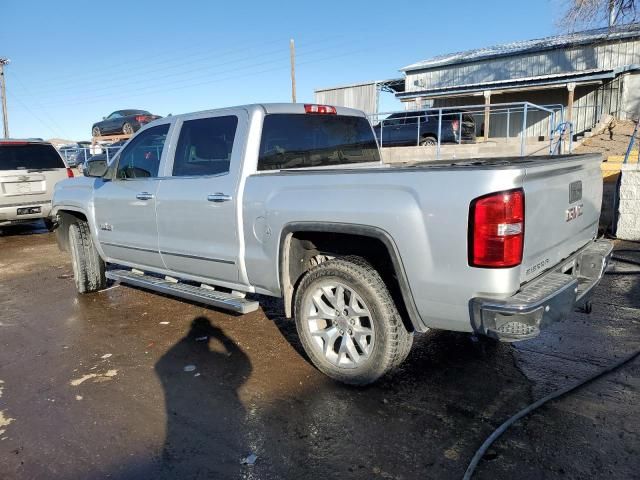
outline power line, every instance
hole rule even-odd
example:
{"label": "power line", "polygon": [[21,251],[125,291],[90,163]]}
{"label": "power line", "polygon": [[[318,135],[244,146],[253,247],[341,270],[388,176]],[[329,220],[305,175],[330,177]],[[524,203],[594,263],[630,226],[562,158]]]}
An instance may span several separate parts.
{"label": "power line", "polygon": [[[237,69],[244,69],[267,64],[280,60],[276,59],[255,63],[256,53],[250,55],[220,63],[204,65],[194,68],[166,74],[166,68],[148,70],[147,73],[156,72],[161,73],[160,77],[164,80],[168,78],[184,77],[196,72],[205,72],[210,70],[214,70],[218,73],[220,73],[219,67],[236,64],[241,64]],[[84,84],[86,88],[74,89],[74,93],[93,93],[110,90],[121,87],[128,88],[131,82],[136,81],[137,84],[141,83],[133,79],[131,73],[123,72],[123,75],[108,78],[111,80],[122,78],[115,83],[97,88],[93,85],[88,85]],[[279,56],[284,56],[284,50],[280,47],[279,49],[259,54],[260,58],[270,57],[274,55]],[[307,56],[311,54],[325,51],[335,47],[331,46],[325,46],[323,47],[307,51],[303,51],[302,55]],[[46,93],[52,91],[61,91],[58,89],[38,89],[39,93]],[[154,81],[157,76],[149,76],[147,80]],[[222,73],[236,70],[236,66],[235,68],[223,70]],[[73,96],[57,96],[57,98],[73,98]],[[242,62],[252,61],[248,64],[242,67]],[[65,85],[65,88],[73,88],[73,84]]]}
{"label": "power line", "polygon": [[39,122],[55,136],[63,137],[63,136],[48,124],[34,112],[19,98],[15,94],[11,94],[11,98],[15,100],[34,118]]}
{"label": "power line", "polygon": [[[111,93],[107,93],[99,95],[93,95],[86,97],[75,98],[71,97],[71,100],[61,100],[57,102],[45,103],[46,106],[58,105],[64,103],[64,105],[75,105],[85,103],[91,103],[104,98],[126,98],[141,95],[133,95],[137,92],[141,92],[142,95],[151,93],[177,90],[177,89],[203,85],[214,83],[224,80],[237,78],[237,75],[220,79],[219,76],[225,73],[235,73],[247,70],[251,70],[252,74],[263,72],[255,72],[255,66],[270,65],[280,63],[290,63],[288,58],[255,63],[241,67],[219,71],[214,75],[200,75],[193,77],[184,79],[184,83],[167,87],[159,85],[150,87],[146,86],[127,90],[128,95],[116,97]],[[360,50],[347,52],[340,55],[319,59],[322,61],[344,56],[366,50],[365,48]],[[201,79],[207,79],[206,81],[195,83],[190,83]],[[110,91],[112,88],[105,87]],[[274,69],[270,69],[266,71],[271,71]]]}
{"label": "power line", "polygon": [[[132,62],[126,62],[115,67],[107,68],[108,74],[99,73],[102,69],[77,74],[69,77],[72,81],[67,80],[63,77],[47,81],[47,83],[40,91],[45,92],[57,90],[62,87],[67,88],[77,85],[83,85],[92,79],[101,79],[107,76],[111,79],[121,78],[126,80],[134,75],[150,74],[156,72],[165,73],[176,69],[181,70],[184,66],[196,64],[206,60],[210,61],[249,51],[253,53],[250,58],[254,58],[258,55],[262,57],[276,53],[283,52],[281,48],[264,52],[256,52],[256,44],[248,44],[247,46],[233,49],[211,55],[211,51],[185,55],[180,55],[176,62],[176,58],[168,58],[164,54],[161,61],[149,61],[149,65],[145,65],[146,62],[137,62],[133,68],[122,69],[122,66]],[[262,47],[282,42],[280,39],[259,44]],[[221,64],[236,63],[243,60],[234,59]],[[305,44],[307,46],[321,43],[321,41],[316,41]],[[193,57],[204,57],[188,61],[183,60]],[[323,38],[322,42],[327,41]]]}
{"label": "power line", "polygon": [[[96,103],[100,101],[105,97],[114,100],[127,99],[157,93],[161,93],[206,85],[236,79],[238,75],[231,76],[195,83],[186,84],[167,88],[166,87],[153,90],[145,90],[144,92],[118,96],[107,95],[103,95],[98,98],[97,97],[84,99],[75,103],[65,103],[65,105],[75,105]],[[339,55],[312,60],[308,60],[304,62],[298,62],[297,65],[305,65],[327,61],[347,56],[369,50],[365,48],[357,50],[345,52]],[[253,72],[254,75],[276,71],[290,70],[288,58],[285,64],[276,67]]]}
{"label": "power line", "polygon": [[[17,76],[15,71],[13,71],[11,76],[15,79],[22,89],[26,94],[34,99],[36,106],[40,109],[55,128],[55,134],[60,137],[66,137],[64,130],[35,97],[33,96],[19,77]],[[16,98],[22,105],[27,106],[22,101]],[[53,132],[53,130],[49,129]]]}

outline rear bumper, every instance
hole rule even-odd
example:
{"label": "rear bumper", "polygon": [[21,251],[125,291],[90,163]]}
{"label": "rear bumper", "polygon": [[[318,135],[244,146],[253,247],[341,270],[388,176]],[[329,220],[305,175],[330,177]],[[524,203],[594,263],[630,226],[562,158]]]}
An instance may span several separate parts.
{"label": "rear bumper", "polygon": [[507,342],[529,339],[538,335],[540,330],[551,323],[564,319],[574,309],[584,308],[593,289],[600,281],[610,260],[613,248],[612,242],[602,239],[590,243],[554,268],[524,286],[517,294],[505,299],[483,298],[475,298],[470,301],[471,320],[474,331]]}
{"label": "rear bumper", "polygon": [[[51,200],[47,201],[37,201],[17,203],[8,205],[0,205],[0,225],[4,225],[23,222],[41,218],[48,218],[51,213]],[[18,209],[24,208],[28,208],[31,207],[40,207],[40,213],[30,214],[24,214],[18,215]]]}

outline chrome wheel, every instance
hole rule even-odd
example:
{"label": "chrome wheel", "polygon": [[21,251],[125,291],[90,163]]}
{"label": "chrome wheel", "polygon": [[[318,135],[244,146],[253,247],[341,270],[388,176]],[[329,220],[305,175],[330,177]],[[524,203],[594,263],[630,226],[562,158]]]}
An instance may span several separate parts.
{"label": "chrome wheel", "polygon": [[356,368],[369,358],[374,348],[375,337],[374,326],[369,309],[361,297],[351,288],[339,282],[328,280],[318,285],[313,292],[306,297],[303,308],[304,322],[308,328],[314,349],[333,365],[343,368]]}
{"label": "chrome wheel", "polygon": [[420,141],[420,145],[423,146],[435,146],[437,145],[437,141],[435,138],[431,137],[425,137]]}
{"label": "chrome wheel", "polygon": [[127,135],[129,135],[133,134],[133,128],[129,123],[125,123],[123,126],[123,133]]}
{"label": "chrome wheel", "polygon": [[95,137],[99,137],[101,134],[99,127],[94,127],[92,131],[92,136]]}

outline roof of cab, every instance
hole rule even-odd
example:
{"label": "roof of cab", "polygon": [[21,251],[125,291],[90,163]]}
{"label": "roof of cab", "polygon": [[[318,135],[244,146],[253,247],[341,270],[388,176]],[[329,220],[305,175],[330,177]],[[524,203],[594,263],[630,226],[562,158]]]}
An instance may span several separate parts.
{"label": "roof of cab", "polygon": [[[194,112],[189,112],[166,117],[162,120],[170,120],[175,118],[179,118],[196,114],[206,114],[208,113],[215,114],[234,109],[243,109],[252,112],[258,110],[266,114],[305,114],[305,105],[308,103],[263,103],[259,104],[250,104],[218,108]],[[338,115],[366,117],[363,111],[346,107],[334,106]]]}
{"label": "roof of cab", "polygon": [[36,144],[40,144],[51,145],[51,143],[41,139],[29,138],[24,139],[12,138],[5,138],[0,140],[0,145],[13,145]]}

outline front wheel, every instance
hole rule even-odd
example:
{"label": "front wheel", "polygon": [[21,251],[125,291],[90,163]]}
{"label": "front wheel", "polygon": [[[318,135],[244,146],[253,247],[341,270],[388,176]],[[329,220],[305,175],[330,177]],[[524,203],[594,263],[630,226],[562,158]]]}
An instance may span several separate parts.
{"label": "front wheel", "polygon": [[97,137],[101,136],[101,132],[99,127],[95,126],[97,127],[93,127],[92,131],[92,135],[93,137]]}
{"label": "front wheel", "polygon": [[104,289],[107,283],[105,273],[105,264],[99,255],[93,243],[88,224],[83,221],[79,221],[70,225],[69,230],[69,245],[76,288],[79,293],[88,293]]}
{"label": "front wheel", "polygon": [[413,340],[413,334],[406,329],[390,294],[380,275],[370,264],[360,257],[346,257],[326,261],[310,270],[301,281],[296,291],[295,302],[295,318],[297,330],[304,348],[311,361],[322,372],[334,379],[348,384],[365,385],[373,382],[400,364],[408,354]]}

